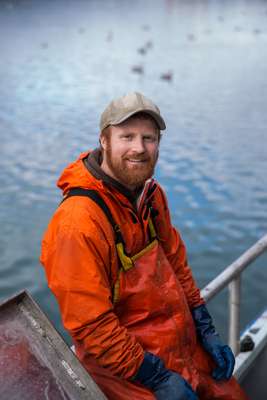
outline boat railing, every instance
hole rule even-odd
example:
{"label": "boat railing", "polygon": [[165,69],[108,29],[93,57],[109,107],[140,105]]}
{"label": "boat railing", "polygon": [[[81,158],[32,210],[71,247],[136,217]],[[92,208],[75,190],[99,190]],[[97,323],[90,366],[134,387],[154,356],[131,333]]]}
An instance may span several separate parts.
{"label": "boat railing", "polygon": [[251,247],[246,251],[235,261],[227,267],[213,280],[205,287],[201,290],[201,294],[204,299],[207,302],[213,298],[227,286],[228,286],[229,290],[228,300],[229,306],[229,344],[236,356],[239,352],[240,346],[240,309],[241,287],[241,276],[243,271],[254,261],[267,250],[267,233]]}

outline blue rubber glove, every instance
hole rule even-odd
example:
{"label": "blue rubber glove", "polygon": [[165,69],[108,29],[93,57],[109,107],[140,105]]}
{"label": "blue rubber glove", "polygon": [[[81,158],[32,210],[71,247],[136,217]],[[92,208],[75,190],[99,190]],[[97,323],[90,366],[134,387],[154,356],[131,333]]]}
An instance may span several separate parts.
{"label": "blue rubber glove", "polygon": [[198,336],[202,344],[205,349],[212,357],[217,365],[212,374],[212,377],[217,380],[228,380],[232,375],[234,368],[235,362],[235,358],[230,347],[227,345],[222,344],[219,336],[215,329],[212,319],[205,305],[203,304],[191,310],[193,318],[196,328]]}
{"label": "blue rubber glove", "polygon": [[153,391],[153,392],[157,400],[199,400],[196,394],[188,383],[182,376],[177,373],[165,368],[164,362],[157,356],[149,352],[145,352],[144,359],[137,373],[133,379],[135,381],[137,381]]}

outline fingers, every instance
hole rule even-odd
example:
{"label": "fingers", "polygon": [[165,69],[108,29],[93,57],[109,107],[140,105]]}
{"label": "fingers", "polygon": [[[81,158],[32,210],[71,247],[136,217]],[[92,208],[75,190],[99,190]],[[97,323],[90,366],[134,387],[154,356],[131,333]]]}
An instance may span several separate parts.
{"label": "fingers", "polygon": [[222,369],[218,367],[212,372],[212,376],[215,380],[219,381],[225,379],[225,369]]}
{"label": "fingers", "polygon": [[229,346],[224,346],[224,348],[222,349],[224,357],[226,361],[226,365],[225,378],[227,380],[231,378],[234,369],[235,363],[235,358]]}
{"label": "fingers", "polygon": [[224,357],[224,353],[222,351],[222,346],[216,346],[216,347],[213,351],[213,357],[216,363],[219,368],[219,369],[224,370],[226,367],[226,361]]}
{"label": "fingers", "polygon": [[[215,360],[218,366],[215,369],[212,374],[212,377],[216,380],[228,380],[231,378],[234,368],[235,362],[235,358],[229,346],[225,345],[216,351],[216,358],[214,357]],[[223,358],[223,361],[220,359]]]}

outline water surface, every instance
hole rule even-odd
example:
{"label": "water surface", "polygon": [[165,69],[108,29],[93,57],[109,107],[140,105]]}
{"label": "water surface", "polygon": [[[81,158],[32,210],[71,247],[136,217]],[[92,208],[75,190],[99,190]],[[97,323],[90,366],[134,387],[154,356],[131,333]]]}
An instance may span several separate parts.
{"label": "water surface", "polygon": [[[65,0],[45,1],[22,0],[18,1],[0,1],[0,179],[1,189],[0,221],[0,297],[3,299],[26,287],[62,332],[56,304],[47,288],[43,271],[38,261],[41,237],[50,217],[60,201],[60,194],[55,185],[56,180],[64,166],[78,157],[80,152],[96,146],[98,142],[98,123],[101,111],[111,99],[134,90],[141,91],[158,104],[167,123],[167,130],[164,134],[156,176],[167,192],[174,224],[180,231],[188,247],[189,260],[199,286],[205,285],[267,231],[266,215],[267,197],[267,149],[266,140],[267,112],[267,2],[263,0],[216,1],[212,0],[195,1],[153,0],[131,2],[127,0],[99,1]],[[243,279],[242,328],[266,307],[267,256],[265,256],[248,270]],[[225,295],[209,304],[219,329],[226,338],[227,305]],[[172,80],[160,79],[163,73],[172,75]]]}

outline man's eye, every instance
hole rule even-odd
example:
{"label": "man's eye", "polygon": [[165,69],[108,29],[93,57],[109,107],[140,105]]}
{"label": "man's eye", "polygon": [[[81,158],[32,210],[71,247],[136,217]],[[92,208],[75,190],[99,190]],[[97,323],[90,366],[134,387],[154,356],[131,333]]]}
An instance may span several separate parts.
{"label": "man's eye", "polygon": [[132,138],[132,136],[130,135],[123,135],[122,138],[127,139],[128,139],[128,140]]}
{"label": "man's eye", "polygon": [[146,136],[145,135],[144,140],[150,142],[154,142],[155,141],[155,137],[153,136]]}

